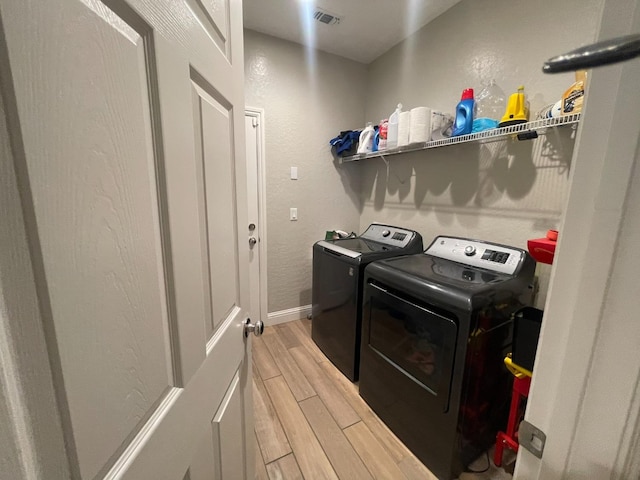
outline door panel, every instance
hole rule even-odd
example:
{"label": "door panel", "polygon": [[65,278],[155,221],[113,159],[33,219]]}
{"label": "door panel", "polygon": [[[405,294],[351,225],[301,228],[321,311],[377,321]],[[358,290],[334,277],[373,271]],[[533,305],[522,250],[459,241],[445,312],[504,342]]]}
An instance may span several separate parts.
{"label": "door panel", "polygon": [[[41,250],[43,271],[48,292],[51,319],[56,332],[60,362],[80,472],[88,478],[97,474],[128,436],[140,428],[173,380],[171,352],[167,347],[168,319],[156,181],[154,143],[149,88],[153,88],[153,75],[148,75],[148,37],[139,18],[130,23],[103,5],[66,2],[56,13],[59,22],[68,26],[65,37],[66,49],[79,51],[78,56],[56,53],[56,69],[46,75],[14,70],[20,116],[33,127],[23,130],[24,147]],[[35,105],[27,98],[35,91],[50,92],[45,102]],[[55,36],[50,22],[42,22],[42,37]],[[54,54],[44,45],[32,55]],[[84,90],[82,101],[71,101],[78,89]],[[95,34],[99,41],[86,43],[88,32]],[[75,69],[78,62],[90,64],[91,68]],[[56,96],[47,83],[57,86]]]}
{"label": "door panel", "polygon": [[[130,443],[127,450],[120,457],[118,462],[105,478],[110,479],[136,480],[153,479],[179,479],[189,467],[202,443],[203,436],[207,434],[212,438],[212,422],[228,391],[228,387],[237,375],[240,380],[239,387],[245,397],[243,404],[243,424],[245,431],[243,438],[247,438],[248,423],[247,418],[247,399],[245,382],[248,376],[247,365],[241,347],[244,341],[235,322],[226,322],[231,328],[221,327],[210,342],[207,359],[185,389],[173,389],[143,430]],[[253,459],[252,452],[247,452],[244,457]],[[214,449],[209,451],[215,460]],[[249,448],[244,442],[242,448]]]}
{"label": "door panel", "polygon": [[[19,182],[25,186],[25,219],[43,320],[54,327],[47,341],[73,478],[182,479],[210,478],[211,468],[221,473],[253,468],[252,444],[245,453],[245,432],[251,430],[248,343],[241,326],[248,307],[248,243],[236,233],[238,225],[246,225],[246,173],[242,116],[233,114],[244,109],[241,2],[147,0],[53,0],[49,2],[0,0],[0,18],[8,55],[10,74],[19,118],[11,119],[12,134],[21,140],[24,152],[15,157],[24,164]],[[230,63],[232,43],[238,61]],[[204,11],[209,17],[208,27],[201,17]]]}
{"label": "door panel", "polygon": [[[193,87],[195,130],[195,142],[199,149],[199,170],[201,174],[205,227],[205,247],[210,264],[206,276],[211,286],[211,334],[238,303],[238,261],[236,235],[235,189],[233,183],[235,173],[233,169],[231,146],[227,140],[232,138],[232,115],[228,102],[215,93],[211,86],[204,83],[203,79],[193,71]],[[224,204],[226,208],[213,208]]]}
{"label": "door panel", "polygon": [[242,394],[239,387],[239,377],[235,376],[212,422],[214,444],[214,448],[219,459],[220,469],[215,479],[222,479],[246,477],[244,452],[242,446],[245,441],[244,436],[244,422],[242,412],[243,406]]}
{"label": "door panel", "polygon": [[189,475],[189,480],[211,480],[215,478],[216,472],[216,466],[213,453],[214,451],[212,431],[205,431],[188,471]]}
{"label": "door panel", "polygon": [[198,208],[200,233],[200,242],[201,254],[204,260],[201,264],[204,289],[204,325],[207,339],[212,337],[215,328],[213,314],[212,272],[211,266],[210,235],[208,224],[207,197],[205,175],[205,169],[206,165],[204,149],[204,139],[206,135],[204,131],[202,108],[201,88],[197,87],[192,74],[191,103],[192,101],[194,133],[195,163],[197,174]]}
{"label": "door panel", "polygon": [[228,59],[230,56],[229,27],[229,0],[189,0],[189,5],[202,26],[206,31],[210,38]]}

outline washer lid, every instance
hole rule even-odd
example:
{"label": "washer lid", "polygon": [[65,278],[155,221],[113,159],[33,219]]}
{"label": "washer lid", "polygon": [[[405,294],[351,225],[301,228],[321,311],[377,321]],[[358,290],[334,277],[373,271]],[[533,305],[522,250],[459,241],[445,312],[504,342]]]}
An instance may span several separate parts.
{"label": "washer lid", "polygon": [[494,284],[509,279],[508,275],[477,268],[452,261],[436,257],[424,253],[403,257],[403,260],[393,263],[393,267],[406,273],[414,275],[424,281],[434,284],[439,284],[464,288],[472,288],[490,284]]}
{"label": "washer lid", "polygon": [[379,243],[374,241],[361,238],[349,238],[345,239],[319,241],[318,244],[326,249],[354,258],[364,255],[374,253],[397,251],[401,247]]}
{"label": "washer lid", "polygon": [[472,298],[475,306],[480,303],[492,301],[493,295],[487,295],[488,292],[505,291],[512,287],[507,286],[514,280],[513,276],[464,265],[424,253],[405,256],[395,257],[371,263],[367,267],[366,272],[375,283],[399,291],[404,292],[414,297],[423,299],[430,303],[445,305],[454,305],[464,310],[472,309]]}

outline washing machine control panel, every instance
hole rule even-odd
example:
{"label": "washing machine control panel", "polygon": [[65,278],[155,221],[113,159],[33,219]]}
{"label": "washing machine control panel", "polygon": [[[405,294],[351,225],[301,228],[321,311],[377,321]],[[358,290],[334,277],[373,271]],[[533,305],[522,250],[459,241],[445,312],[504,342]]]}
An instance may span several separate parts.
{"label": "washing machine control panel", "polygon": [[439,236],[433,242],[425,252],[430,255],[473,266],[511,275],[516,272],[520,264],[524,261],[525,253],[523,250],[510,247],[477,240],[471,240],[462,238]]}
{"label": "washing machine control panel", "polygon": [[412,230],[408,230],[392,226],[379,224],[371,224],[365,232],[360,237],[389,245],[393,245],[399,247],[406,247],[415,236],[415,234]]}

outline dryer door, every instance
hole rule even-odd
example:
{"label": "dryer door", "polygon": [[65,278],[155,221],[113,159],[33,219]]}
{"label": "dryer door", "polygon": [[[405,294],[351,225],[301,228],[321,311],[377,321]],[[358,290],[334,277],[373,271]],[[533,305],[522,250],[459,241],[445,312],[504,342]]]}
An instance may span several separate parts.
{"label": "dryer door", "polygon": [[366,340],[369,347],[391,364],[401,373],[413,380],[434,396],[444,412],[448,410],[452,375],[457,335],[457,325],[453,316],[447,317],[416,304],[409,299],[401,297],[374,284],[369,284],[370,302],[370,314],[366,320],[368,336]]}

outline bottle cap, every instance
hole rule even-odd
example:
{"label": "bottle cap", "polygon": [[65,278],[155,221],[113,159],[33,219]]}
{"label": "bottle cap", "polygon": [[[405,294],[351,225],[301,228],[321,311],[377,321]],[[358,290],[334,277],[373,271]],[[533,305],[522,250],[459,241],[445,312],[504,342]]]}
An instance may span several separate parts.
{"label": "bottle cap", "polygon": [[474,99],[474,92],[473,88],[467,88],[469,89],[464,89],[462,93],[461,100]]}

